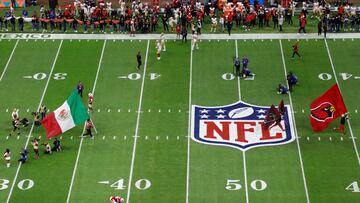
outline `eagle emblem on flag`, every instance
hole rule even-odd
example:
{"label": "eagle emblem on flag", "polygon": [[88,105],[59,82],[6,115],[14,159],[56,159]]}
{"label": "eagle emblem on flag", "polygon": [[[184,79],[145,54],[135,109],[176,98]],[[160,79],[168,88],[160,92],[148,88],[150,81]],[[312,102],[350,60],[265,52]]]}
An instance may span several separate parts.
{"label": "eagle emblem on flag", "polygon": [[293,126],[293,120],[289,105],[281,105],[281,121],[279,121],[279,125],[269,128],[268,124],[266,120],[271,110],[271,106],[261,106],[249,104],[242,101],[233,104],[221,106],[205,106],[193,105],[191,113],[191,139],[202,144],[217,145],[231,147],[244,151],[256,147],[280,145],[289,143],[295,140],[295,136]]}

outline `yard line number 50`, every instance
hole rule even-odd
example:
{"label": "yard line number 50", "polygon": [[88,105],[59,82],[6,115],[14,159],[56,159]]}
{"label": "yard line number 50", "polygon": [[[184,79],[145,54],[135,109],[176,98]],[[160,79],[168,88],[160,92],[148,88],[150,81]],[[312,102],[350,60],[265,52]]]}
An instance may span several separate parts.
{"label": "yard line number 50", "polygon": [[[240,180],[234,179],[227,179],[227,183],[226,184],[225,189],[232,191],[234,191],[242,189],[242,185],[240,184]],[[261,180],[254,180],[250,183],[250,187],[254,190],[257,191],[262,191],[266,189],[267,187],[267,183],[265,181]]]}

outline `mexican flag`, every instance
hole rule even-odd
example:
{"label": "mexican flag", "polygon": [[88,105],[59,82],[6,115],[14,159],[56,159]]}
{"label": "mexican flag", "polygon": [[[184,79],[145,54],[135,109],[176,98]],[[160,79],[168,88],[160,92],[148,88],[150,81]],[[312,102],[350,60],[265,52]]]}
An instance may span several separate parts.
{"label": "mexican flag", "polygon": [[42,126],[46,129],[47,138],[53,137],[63,133],[79,124],[83,124],[89,117],[89,116],[83,104],[81,99],[76,90],[74,90],[65,102],[58,108],[53,112],[46,116],[42,121]]}

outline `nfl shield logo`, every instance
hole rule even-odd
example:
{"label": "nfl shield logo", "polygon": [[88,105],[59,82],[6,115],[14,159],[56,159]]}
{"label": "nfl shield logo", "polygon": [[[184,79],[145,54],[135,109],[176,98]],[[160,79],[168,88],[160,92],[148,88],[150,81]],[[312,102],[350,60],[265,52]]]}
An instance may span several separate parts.
{"label": "nfl shield logo", "polygon": [[264,120],[270,108],[269,106],[260,106],[248,104],[244,102],[240,101],[236,103],[224,106],[209,107],[193,105],[192,108],[191,136],[194,141],[205,144],[226,146],[236,148],[245,151],[255,147],[281,145],[289,143],[295,140],[295,136],[293,128],[292,113],[291,115],[290,106],[285,105],[285,112],[282,120],[280,123],[283,127],[283,131],[280,126],[275,126],[269,129],[265,125]]}

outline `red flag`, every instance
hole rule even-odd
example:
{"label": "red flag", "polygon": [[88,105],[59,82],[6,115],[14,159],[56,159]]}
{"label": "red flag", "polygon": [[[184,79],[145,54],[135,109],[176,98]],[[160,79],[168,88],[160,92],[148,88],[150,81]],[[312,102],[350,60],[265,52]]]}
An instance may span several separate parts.
{"label": "red flag", "polygon": [[281,112],[279,113],[283,115],[285,113],[285,109],[284,102],[282,99],[278,107],[278,111]]}
{"label": "red flag", "polygon": [[323,94],[314,100],[310,105],[310,112],[311,110],[310,118],[310,122],[314,132],[325,130],[331,122],[338,117],[347,112],[347,110],[342,97],[341,93],[337,84],[335,84]]}

